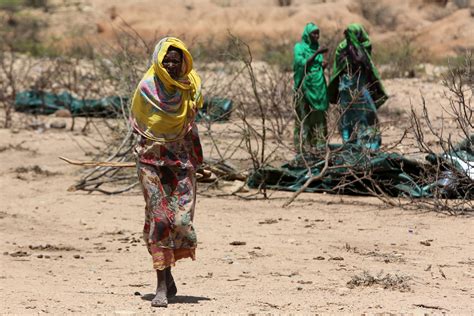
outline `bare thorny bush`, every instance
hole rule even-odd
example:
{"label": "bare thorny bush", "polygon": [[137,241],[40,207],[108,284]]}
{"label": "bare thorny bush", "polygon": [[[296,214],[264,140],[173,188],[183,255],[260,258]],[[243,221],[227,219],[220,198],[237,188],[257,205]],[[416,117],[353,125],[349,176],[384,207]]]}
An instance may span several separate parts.
{"label": "bare thorny bush", "polygon": [[[430,168],[435,170],[425,173],[428,181],[440,185],[434,192],[433,198],[427,199],[419,199],[411,202],[417,206],[438,211],[443,211],[453,214],[470,212],[474,211],[474,204],[473,200],[474,192],[474,109],[472,102],[474,91],[474,83],[473,60],[472,52],[467,52],[463,63],[456,65],[451,65],[443,80],[443,85],[446,90],[444,95],[449,104],[444,107],[440,123],[434,120],[427,107],[425,100],[422,95],[422,114],[418,114],[412,109],[411,118],[416,144],[421,152],[426,153],[433,164]],[[449,121],[456,128],[445,126],[444,121]],[[448,198],[457,197],[454,201]]]}
{"label": "bare thorny bush", "polygon": [[[292,138],[295,105],[293,95],[292,73],[283,71],[280,67],[255,61],[248,45],[240,39],[230,34],[226,48],[213,64],[207,64],[202,70],[204,95],[209,98],[218,97],[231,99],[234,104],[231,120],[226,125],[210,120],[200,122],[203,139],[211,144],[206,160],[208,165],[227,165],[234,174],[234,179],[244,179],[245,175],[291,159],[297,153],[292,144]],[[123,28],[117,30],[115,43],[102,43],[101,48],[85,64],[81,59],[67,58],[51,59],[47,62],[28,59],[18,67],[16,63],[20,60],[13,50],[3,49],[0,56],[1,74],[9,80],[2,80],[0,100],[4,106],[6,117],[5,125],[11,124],[11,112],[16,92],[27,87],[26,81],[36,89],[56,91],[63,89],[71,91],[80,99],[95,98],[110,94],[123,95],[122,106],[118,114],[120,120],[102,120],[111,133],[106,136],[96,124],[97,120],[87,117],[83,132],[92,127],[102,140],[104,146],[98,148],[94,158],[108,161],[125,162],[133,160],[132,148],[135,140],[128,123],[130,98],[147,67],[156,39],[145,40],[131,27],[124,22]],[[330,142],[335,140],[338,132],[338,121],[342,113],[336,113],[328,128],[328,134],[322,153],[324,163],[318,175],[311,176],[311,164],[305,163],[308,170],[308,181],[284,204],[289,206],[312,182],[322,180],[331,169],[347,168],[347,178],[337,185],[334,193],[355,182],[361,183],[369,193],[391,206],[424,208],[455,213],[472,211],[472,203],[467,194],[465,199],[451,201],[441,193],[429,199],[398,199],[388,196],[373,177],[370,170],[361,175],[347,165],[335,162],[334,158],[341,150],[330,146]],[[472,60],[471,55],[464,65],[452,70],[443,83],[448,89],[446,97],[450,102],[450,108],[446,110],[459,126],[459,139],[470,139],[472,132]],[[82,177],[71,189],[76,190],[97,191],[109,194],[121,193],[134,187],[137,183],[134,173],[111,167],[96,167],[86,171]],[[446,153],[454,151],[453,135],[446,135],[432,124],[425,105],[422,116],[412,112],[413,132],[422,152],[429,154],[439,153],[439,149]],[[446,159],[437,159],[437,176],[433,179],[421,179],[436,183],[446,178]],[[468,183],[468,192],[472,191],[472,180],[450,167],[451,174],[455,174],[457,181]],[[39,62],[43,63],[41,74],[32,81],[27,75],[32,67]],[[421,127],[424,123],[440,145],[434,149],[432,143],[426,141],[425,131]],[[256,194],[266,198],[270,196],[264,182]],[[121,188],[105,189],[101,186],[112,183],[123,183]],[[238,195],[238,189],[230,194]],[[396,145],[383,147],[387,150]],[[472,138],[469,144],[472,153]],[[250,195],[239,195],[246,198]]]}
{"label": "bare thorny bush", "polygon": [[[124,26],[115,31],[115,41],[111,43],[102,43],[101,48],[97,53],[100,57],[95,60],[94,67],[99,75],[96,83],[102,86],[109,94],[113,93],[121,97],[121,106],[117,115],[119,119],[112,125],[108,123],[109,130],[114,133],[115,137],[107,137],[104,141],[106,150],[100,150],[96,158],[101,158],[107,162],[117,162],[121,163],[134,160],[133,155],[133,147],[137,138],[129,126],[129,104],[134,91],[142,75],[150,64],[150,57],[153,51],[156,38],[148,41],[143,38],[131,27],[124,21]],[[138,185],[135,173],[127,169],[99,166],[88,170],[70,190],[82,190],[90,192],[97,191],[107,194],[117,194],[128,191]],[[112,183],[123,183],[121,188],[105,189],[101,186]],[[101,134],[101,130],[97,129],[97,133]]]}
{"label": "bare thorny bush", "polygon": [[[85,122],[81,130],[83,134],[95,138],[95,143],[87,141],[89,145],[93,146],[94,152],[84,150],[87,155],[92,154],[94,158],[109,161],[128,161],[132,159],[132,153],[131,149],[134,143],[134,136],[129,127],[129,99],[137,84],[145,70],[154,46],[155,40],[147,42],[125,23],[123,28],[116,30],[116,37],[114,43],[102,43],[96,46],[89,42],[91,54],[86,58],[79,58],[69,55],[66,50],[62,56],[34,57],[20,53],[14,48],[15,37],[14,33],[10,32],[0,40],[0,104],[3,108],[4,127],[13,127],[13,115],[15,101],[17,94],[22,91],[32,89],[38,91],[42,96],[44,92],[60,93],[69,91],[75,99],[84,102],[91,99],[101,99],[105,96],[116,95],[120,96],[121,106],[115,116],[119,119],[101,118],[96,118],[86,113],[81,121]],[[105,193],[118,193],[128,190],[137,184],[133,174],[120,169],[107,167],[98,167],[87,171],[77,184],[70,189],[74,190],[99,191]],[[103,183],[120,182],[127,184],[125,189],[111,190],[100,188]],[[76,115],[71,115],[71,132],[76,127]],[[65,106],[72,114],[73,104],[65,102]],[[100,47],[95,50],[91,47]],[[128,184],[132,179],[134,183]]]}
{"label": "bare thorny bush", "polygon": [[[265,168],[291,159],[299,152],[303,152],[303,140],[300,134],[300,146],[294,147],[292,140],[294,116],[298,119],[294,112],[296,99],[293,95],[292,73],[282,72],[280,68],[274,67],[254,61],[251,50],[247,44],[237,37],[231,35],[232,44],[226,53],[232,58],[231,80],[215,79],[219,84],[210,89],[224,92],[233,99],[235,105],[231,129],[227,125],[225,130],[219,131],[215,124],[208,122],[206,126],[206,135],[212,140],[212,146],[220,161],[233,160],[240,160],[252,163],[240,165],[244,172],[251,173],[258,173],[262,171],[263,177],[258,192],[265,198],[269,197],[265,183]],[[320,181],[326,177],[328,172],[335,169],[348,168],[347,176],[334,188],[333,192],[341,191],[346,187],[356,182],[360,182],[370,193],[391,204],[390,199],[372,178],[370,172],[361,175],[352,170],[352,165],[336,161],[338,156],[344,148],[331,146],[330,142],[334,140],[338,131],[339,120],[343,113],[340,111],[334,115],[335,119],[330,122],[327,136],[324,146],[313,150],[318,157],[324,158],[324,164],[317,175],[312,176],[312,167],[311,162],[305,160],[305,155],[300,155],[308,171],[308,177],[306,182],[284,205],[290,204],[315,181]],[[369,149],[360,156],[369,155]],[[232,137],[232,141],[222,142]],[[353,98],[358,99],[359,95]]]}
{"label": "bare thorny bush", "polygon": [[[231,99],[233,103],[232,119],[225,129],[220,128],[220,123],[209,121],[203,121],[204,134],[211,142],[210,156],[207,160],[221,163],[226,162],[232,162],[237,165],[238,173],[245,174],[249,172],[257,171],[269,166],[276,161],[282,161],[286,159],[282,153],[292,151],[288,141],[290,135],[293,107],[291,74],[287,72],[281,72],[278,66],[272,66],[254,61],[250,47],[241,39],[230,34],[229,45],[223,53],[229,61],[225,63],[221,63],[212,72],[203,71],[204,83],[207,97],[219,96]],[[267,195],[266,188],[263,184],[259,191],[266,199]]]}
{"label": "bare thorny bush", "polygon": [[[408,209],[420,209],[446,213],[454,215],[472,213],[474,209],[473,197],[474,193],[474,110],[472,106],[473,88],[472,53],[468,51],[463,63],[451,66],[442,83],[445,89],[445,99],[449,105],[443,107],[440,121],[432,118],[441,113],[430,113],[423,96],[421,96],[423,105],[421,115],[412,109],[410,117],[411,125],[394,143],[382,146],[380,153],[388,153],[404,141],[414,142],[418,149],[417,157],[423,157],[423,162],[416,164],[422,168],[418,175],[413,175],[412,189],[422,190],[417,197],[407,194],[403,196],[393,197],[386,192],[394,185],[389,181],[381,181],[375,177],[371,168],[361,172],[360,168],[354,168],[355,164],[345,166],[331,161],[338,153],[339,148],[331,149],[329,142],[335,132],[330,128],[325,150],[324,163],[319,174],[309,177],[305,185],[290,198],[284,205],[288,205],[313,182],[322,180],[331,169],[345,168],[346,176],[342,177],[340,182],[332,188],[334,192],[354,183],[363,188],[363,193],[378,198],[387,206]],[[372,153],[368,149],[359,157],[369,157]],[[337,124],[343,112],[339,112],[336,116],[334,128]],[[445,121],[451,122],[454,126],[445,126]],[[402,170],[411,167],[402,165]],[[352,98],[357,99],[358,95]]]}
{"label": "bare thorny bush", "polygon": [[[209,65],[201,71],[206,98],[218,97],[231,99],[234,105],[231,122],[225,127],[211,119],[202,119],[201,130],[204,136],[202,140],[210,142],[210,151],[205,160],[207,167],[225,179],[245,179],[244,174],[270,166],[274,161],[283,161],[287,158],[280,152],[291,152],[292,148],[288,144],[293,108],[291,73],[280,72],[277,66],[272,67],[264,64],[256,65],[249,46],[238,38],[230,35],[229,45],[223,53],[229,62],[218,62],[213,65]],[[146,42],[131,28],[120,29],[119,45],[108,47],[108,59],[102,58],[102,76],[108,80],[116,78],[113,84],[114,91],[124,91],[124,95],[131,95],[145,70],[143,60],[148,61],[153,49],[154,41]],[[131,188],[136,182],[122,189],[108,191],[98,188],[103,183],[124,180],[124,176],[117,177],[119,170],[109,167],[96,167],[87,173],[73,188],[89,191],[100,191],[104,193],[119,193]],[[114,151],[106,160],[120,162],[131,160],[134,137],[129,128],[125,137],[117,138],[122,141],[114,146],[119,151]],[[122,109],[125,125],[128,128],[129,107],[125,106]],[[267,190],[263,185],[259,193],[267,198]],[[237,166],[229,163],[234,162]]]}

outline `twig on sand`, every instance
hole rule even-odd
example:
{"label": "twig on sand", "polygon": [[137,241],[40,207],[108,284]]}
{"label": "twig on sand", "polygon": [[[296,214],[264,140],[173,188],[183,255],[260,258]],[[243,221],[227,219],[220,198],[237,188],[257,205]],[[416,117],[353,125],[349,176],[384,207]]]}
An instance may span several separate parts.
{"label": "twig on sand", "polygon": [[414,304],[415,307],[418,307],[428,309],[443,310],[450,311],[447,309],[442,307],[436,306],[432,306],[424,304]]}
{"label": "twig on sand", "polygon": [[97,167],[110,167],[121,168],[136,167],[136,163],[134,162],[127,162],[105,161],[82,161],[70,159],[62,156],[59,156],[58,158],[70,164],[82,166]]}

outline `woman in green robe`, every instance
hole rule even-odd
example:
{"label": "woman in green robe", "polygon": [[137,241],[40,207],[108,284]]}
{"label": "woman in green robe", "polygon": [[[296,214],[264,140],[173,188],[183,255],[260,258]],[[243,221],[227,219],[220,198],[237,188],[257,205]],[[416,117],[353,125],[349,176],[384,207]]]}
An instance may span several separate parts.
{"label": "woman in green robe", "polygon": [[324,60],[322,53],[326,52],[327,49],[319,47],[320,30],[314,23],[308,23],[305,27],[301,41],[295,44],[294,49],[294,60],[293,64],[294,76],[295,105],[296,117],[294,136],[294,142],[298,151],[302,151],[304,147],[313,147],[319,145],[324,144],[327,132],[326,121],[326,111],[328,107],[327,87],[324,75],[324,69],[327,64]]}
{"label": "woman in green robe", "polygon": [[379,150],[381,143],[381,135],[377,125],[377,118],[376,111],[388,98],[383,87],[379,74],[373,63],[371,56],[372,46],[369,36],[362,25],[355,23],[349,25],[344,32],[345,38],[338,46],[336,50],[333,71],[328,90],[329,102],[340,105],[342,113],[339,126],[342,138],[344,143],[354,143],[373,150]]}

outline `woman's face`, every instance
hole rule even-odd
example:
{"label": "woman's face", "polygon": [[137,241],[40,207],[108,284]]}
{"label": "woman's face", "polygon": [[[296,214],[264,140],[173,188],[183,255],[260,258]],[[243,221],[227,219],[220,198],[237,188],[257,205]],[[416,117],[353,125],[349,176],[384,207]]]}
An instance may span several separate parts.
{"label": "woman's face", "polygon": [[168,51],[164,58],[162,62],[163,66],[167,71],[172,78],[176,80],[180,77],[182,66],[182,57],[180,53],[178,51],[174,50],[168,50]]}
{"label": "woman's face", "polygon": [[310,39],[313,44],[317,44],[319,40],[320,34],[320,32],[318,28],[317,30],[315,30],[308,35],[310,35]]}

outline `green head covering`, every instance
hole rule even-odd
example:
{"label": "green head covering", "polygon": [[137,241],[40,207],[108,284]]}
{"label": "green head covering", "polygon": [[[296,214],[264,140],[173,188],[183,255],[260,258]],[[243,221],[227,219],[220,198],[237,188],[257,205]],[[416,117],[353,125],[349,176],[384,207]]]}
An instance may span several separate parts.
{"label": "green head covering", "polygon": [[369,37],[366,31],[362,25],[358,23],[352,23],[347,27],[346,31],[346,35],[353,44],[355,46],[358,48],[361,46],[365,48],[370,54],[371,52],[371,42]]}
{"label": "green head covering", "polygon": [[319,49],[319,43],[312,43],[310,36],[310,34],[316,30],[319,30],[318,26],[313,23],[308,23],[305,27],[302,36],[302,40],[295,44],[294,51],[293,72],[294,70],[294,90],[296,91],[301,90],[305,100],[313,109],[322,110],[326,110],[328,106],[326,81],[324,75],[324,71],[322,67],[323,58],[323,54],[318,54],[315,58],[312,64],[307,66],[307,60]]}
{"label": "green head covering", "polygon": [[349,63],[347,54],[343,54],[347,49],[348,44],[347,41],[351,42],[353,46],[365,55],[369,64],[371,74],[369,74],[372,98],[373,98],[377,108],[381,106],[388,98],[381,81],[380,76],[371,58],[372,46],[368,34],[362,25],[358,23],[353,23],[348,26],[345,31],[346,38],[339,44],[336,50],[332,74],[328,89],[329,101],[334,104],[338,102],[339,77],[347,68]]}
{"label": "green head covering", "polygon": [[319,43],[312,43],[311,41],[310,34],[315,31],[320,29],[318,27],[318,26],[311,22],[306,25],[302,35],[302,42],[303,42],[309,46],[316,49],[319,47]]}

